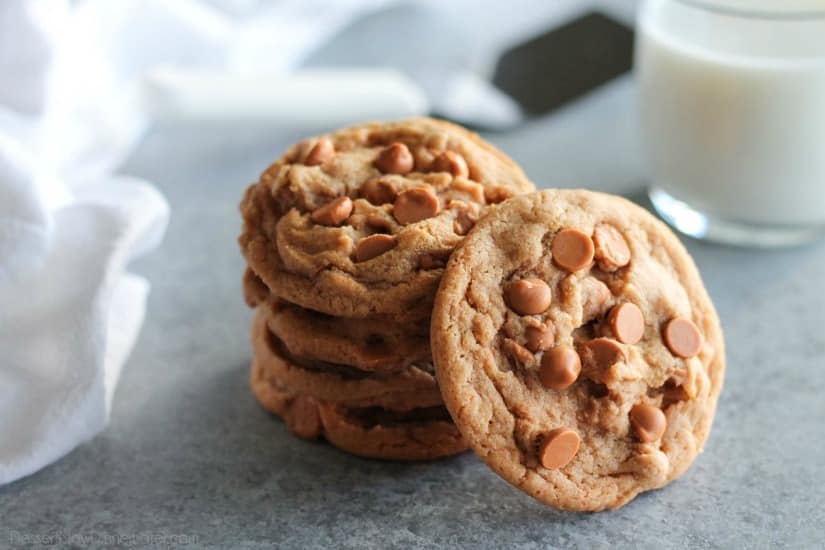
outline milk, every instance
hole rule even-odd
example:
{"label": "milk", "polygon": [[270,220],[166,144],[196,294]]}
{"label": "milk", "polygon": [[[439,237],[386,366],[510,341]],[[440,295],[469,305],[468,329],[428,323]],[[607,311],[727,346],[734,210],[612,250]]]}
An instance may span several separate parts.
{"label": "milk", "polygon": [[[651,0],[642,5],[637,32],[636,65],[643,136],[654,185],[696,210],[729,221],[753,224],[804,226],[825,225],[825,1],[810,0],[804,4],[824,10],[819,16],[768,12],[759,17],[726,14],[700,9],[675,0]],[[749,9],[787,7],[794,2],[738,1]]]}

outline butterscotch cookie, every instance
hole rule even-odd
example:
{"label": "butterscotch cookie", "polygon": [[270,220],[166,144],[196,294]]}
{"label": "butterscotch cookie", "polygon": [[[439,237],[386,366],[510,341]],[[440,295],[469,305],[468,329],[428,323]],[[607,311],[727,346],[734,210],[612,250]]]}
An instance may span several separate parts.
{"label": "butterscotch cookie", "polygon": [[409,461],[437,459],[462,452],[468,448],[444,406],[440,405],[403,410],[388,409],[376,406],[359,406],[327,402],[295,392],[284,385],[255,359],[253,358],[250,381],[253,392],[257,399],[266,410],[283,418],[290,432],[305,439],[316,439],[322,436],[338,448],[359,456],[389,460]]}
{"label": "butterscotch cookie", "polygon": [[452,250],[489,206],[534,188],[519,168],[501,152],[463,128],[441,121],[423,118],[384,124],[371,124],[345,129],[297,144],[262,174],[258,182],[247,190],[240,206],[244,222],[239,244],[250,267],[273,293],[290,302],[327,314],[346,317],[390,316],[398,320],[427,319],[442,270]]}
{"label": "butterscotch cookie", "polygon": [[430,460],[457,454],[467,450],[468,446],[443,405],[414,409],[410,411],[396,412],[376,407],[366,408],[352,408],[324,402],[319,409],[326,439],[338,448],[362,457],[402,461]]}
{"label": "butterscotch cookie", "polygon": [[479,456],[502,477],[539,500],[556,507],[573,510],[597,510],[621,506],[640,492],[660,487],[681,475],[701,450],[708,435],[723,382],[724,346],[719,321],[693,262],[673,233],[640,207],[618,197],[584,191],[545,191],[511,199],[477,224],[450,259],[437,296],[432,319],[432,348],[443,397],[458,427]]}
{"label": "butterscotch cookie", "polygon": [[269,329],[267,309],[259,308],[252,326],[252,341],[254,357],[261,366],[288,387],[299,393],[333,403],[356,403],[362,406],[392,407],[396,410],[409,409],[439,405],[443,404],[431,363],[412,364],[389,372],[368,372],[345,365],[293,356]]}
{"label": "butterscotch cookie", "polygon": [[390,321],[371,319],[353,319],[333,317],[300,307],[276,298],[259,303],[261,308],[266,308],[268,328],[290,355],[307,360],[347,365],[363,371],[377,372],[398,371],[412,364],[432,363],[429,342],[429,323],[422,321],[415,323],[394,323]]}

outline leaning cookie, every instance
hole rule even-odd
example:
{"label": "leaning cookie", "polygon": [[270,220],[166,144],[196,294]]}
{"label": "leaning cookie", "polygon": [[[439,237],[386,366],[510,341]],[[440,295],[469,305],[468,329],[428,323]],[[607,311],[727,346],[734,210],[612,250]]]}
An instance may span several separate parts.
{"label": "leaning cookie", "polygon": [[239,243],[249,266],[275,295],[306,308],[341,317],[389,316],[397,320],[427,319],[444,265],[452,250],[489,206],[534,188],[522,172],[508,157],[470,132],[449,123],[423,118],[384,124],[371,124],[342,130],[298,144],[262,174],[258,182],[248,189],[240,205],[244,223]]}
{"label": "leaning cookie", "polygon": [[252,343],[254,355],[261,367],[294,391],[322,400],[334,403],[357,403],[361,406],[373,406],[392,407],[397,410],[441,405],[443,401],[430,363],[411,365],[388,372],[368,372],[346,365],[308,359],[292,355],[271,331],[268,325],[268,310],[260,306],[252,325]]}
{"label": "leaning cookie", "polygon": [[335,446],[357,456],[387,460],[406,461],[428,460],[446,457],[465,451],[467,446],[443,405],[433,406],[400,411],[373,406],[367,407],[357,405],[329,403],[291,390],[264,368],[259,361],[253,359],[250,380],[253,393],[259,402],[266,410],[283,418],[288,429],[295,435],[310,440],[323,437]]}
{"label": "leaning cookie", "polygon": [[573,510],[598,510],[621,506],[643,491],[661,487],[684,473],[705,444],[723,383],[724,347],[719,321],[693,262],[674,234],[644,210],[621,198],[584,191],[545,191],[511,199],[481,221],[459,246],[447,266],[434,307],[431,338],[438,379],[446,403],[458,427],[479,456],[502,477],[539,500],[556,507]]}

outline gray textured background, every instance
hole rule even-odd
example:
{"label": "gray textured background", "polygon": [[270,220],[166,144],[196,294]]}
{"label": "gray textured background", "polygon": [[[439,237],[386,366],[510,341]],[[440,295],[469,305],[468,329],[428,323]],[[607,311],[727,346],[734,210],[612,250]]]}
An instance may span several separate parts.
{"label": "gray textured background", "polygon": [[[543,507],[501,481],[471,454],[430,464],[402,465],[359,460],[321,443],[309,443],[289,436],[282,423],[260,410],[247,388],[249,311],[242,304],[239,283],[243,265],[234,241],[240,225],[236,205],[246,184],[303,132],[244,127],[167,127],[155,129],[128,163],[124,171],[155,181],[171,202],[174,214],[163,248],[132,266],[153,282],[146,323],[117,390],[111,427],[52,467],[0,489],[0,547],[34,537],[86,536],[99,545],[108,536],[121,536],[124,543],[174,543],[167,535],[184,535],[201,547],[265,547],[272,544],[300,548],[475,547],[822,548],[825,526],[825,396],[825,242],[785,251],[752,251],[688,242],[721,316],[727,339],[728,367],[725,389],[706,451],[683,478],[662,490],[642,496],[618,511],[595,514],[566,514]],[[641,199],[644,182],[634,123],[632,83],[625,78],[552,117],[489,138],[514,157],[541,186],[599,188]]]}

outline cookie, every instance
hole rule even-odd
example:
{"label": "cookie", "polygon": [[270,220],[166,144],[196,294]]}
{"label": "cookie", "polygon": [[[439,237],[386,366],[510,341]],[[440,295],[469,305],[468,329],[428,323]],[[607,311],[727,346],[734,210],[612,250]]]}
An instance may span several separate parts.
{"label": "cookie", "polygon": [[373,406],[369,407],[345,405],[327,402],[295,392],[281,383],[257,361],[253,359],[250,380],[253,393],[266,410],[283,418],[290,432],[300,437],[311,440],[323,437],[335,446],[352,454],[368,458],[403,461],[412,461],[436,459],[466,451],[467,446],[443,405],[399,411]]}
{"label": "cookie", "polygon": [[392,407],[397,410],[439,405],[443,404],[431,363],[409,365],[389,372],[370,373],[345,365],[305,359],[293,356],[268,328],[267,310],[259,308],[252,326],[252,342],[254,355],[261,367],[294,391],[322,400],[334,403],[356,403],[362,406]]}
{"label": "cookie", "polygon": [[641,492],[661,487],[684,473],[706,442],[723,382],[724,346],[718,318],[693,261],[671,231],[643,209],[619,197],[578,190],[548,191],[512,198],[480,222],[452,255],[437,294],[431,326],[431,341],[441,393],[457,425],[476,453],[500,476],[532,496],[554,507],[572,510],[597,510],[619,507]]}
{"label": "cookie", "polygon": [[258,304],[267,310],[267,321],[269,329],[290,355],[313,361],[347,365],[363,371],[376,372],[398,371],[412,364],[432,363],[429,342],[429,322],[400,323],[371,319],[352,319],[333,317],[306,309],[275,298]]}
{"label": "cookie", "polygon": [[416,461],[437,459],[457,454],[467,450],[468,446],[443,405],[399,413],[377,408],[365,408],[357,409],[326,403],[320,407],[320,415],[324,429],[324,437],[336,447],[361,457],[401,461]]}
{"label": "cookie", "polygon": [[297,144],[261,175],[259,181],[247,190],[241,204],[244,228],[238,242],[250,268],[274,294],[294,304],[331,315],[356,318],[382,316],[402,321],[428,318],[437,286],[447,259],[456,245],[488,208],[510,197],[534,189],[521,170],[508,157],[472,133],[450,123],[423,118],[384,124],[371,124],[345,129]]}

